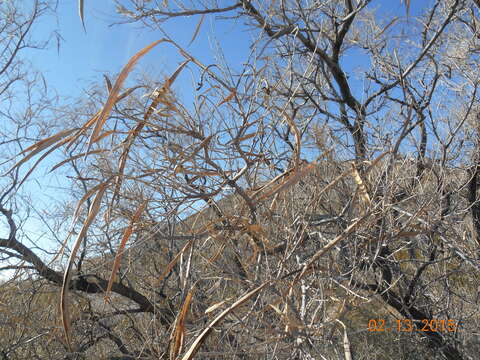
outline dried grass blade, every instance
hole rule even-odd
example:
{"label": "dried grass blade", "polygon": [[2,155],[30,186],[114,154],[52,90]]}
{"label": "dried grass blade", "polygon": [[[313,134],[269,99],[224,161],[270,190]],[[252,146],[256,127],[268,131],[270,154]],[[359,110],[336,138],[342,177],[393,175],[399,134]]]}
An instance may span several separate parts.
{"label": "dried grass blade", "polygon": [[200,30],[200,29],[205,17],[205,14],[203,14],[200,19],[197,25],[194,33],[188,45],[189,46],[191,45],[196,38]]}
{"label": "dried grass blade", "polygon": [[114,191],[112,197],[111,204],[113,205],[120,191],[122,183],[122,179],[124,172],[125,167],[129,152],[134,140],[138,135],[145,125],[147,121],[143,121],[138,123],[134,129],[129,131],[127,138],[124,143],[124,148],[120,157],[118,167],[118,173],[115,182]]}
{"label": "dried grass blade", "polygon": [[[214,253],[208,260],[207,258],[207,263],[210,265],[212,265],[220,256],[224,251],[226,246],[224,245],[226,244],[222,243],[216,253]],[[216,238],[218,238],[217,236]]]}
{"label": "dried grass blade", "polygon": [[[160,90],[156,92],[156,96],[152,102],[144,115],[144,121],[138,124],[133,133],[133,136],[137,136],[152,114],[156,109],[162,98],[165,94],[166,89],[168,89],[175,80],[181,71],[190,60],[186,60],[180,65],[172,75],[165,83]],[[131,146],[133,140],[126,140],[129,141],[127,148]],[[121,166],[121,174],[123,173],[123,169]],[[118,186],[116,184],[116,191],[118,190]],[[126,162],[125,158],[123,162]],[[126,165],[123,163],[123,167]],[[122,157],[124,156],[122,153]]]}
{"label": "dried grass blade", "polygon": [[343,342],[344,350],[344,354],[345,360],[352,360],[352,357],[350,343],[347,332],[347,329],[344,323],[338,319],[335,320],[340,323],[342,325],[344,333]]}
{"label": "dried grass blade", "polygon": [[169,274],[184,252],[188,250],[193,243],[193,240],[190,240],[175,256],[167,266],[156,282],[158,284]]}
{"label": "dried grass blade", "polygon": [[7,173],[8,173],[17,168],[30,159],[50,146],[68,136],[73,132],[78,129],[71,129],[69,130],[65,130],[58,133],[52,136],[42,140],[32,145],[26,149],[22,151],[19,155],[29,152],[31,152],[23,158],[10,168]]}
{"label": "dried grass blade", "polygon": [[66,238],[62,244],[59,251],[58,251],[49,263],[48,265],[54,264],[52,263],[58,258],[63,255],[65,247],[68,242],[68,241],[73,233],[74,232],[70,231],[69,232]]}
{"label": "dried grass blade", "polygon": [[103,74],[103,76],[105,80],[106,86],[108,93],[110,93],[112,89],[112,84],[109,78],[106,74]]}
{"label": "dried grass blade", "polygon": [[169,78],[164,86],[165,86],[168,88],[171,86],[178,76],[183,69],[190,61],[191,60],[186,60],[180,64],[175,71]]}
{"label": "dried grass blade", "polygon": [[375,39],[377,39],[390,27],[399,19],[398,17],[394,17],[379,33],[375,35]]}
{"label": "dried grass blade", "polygon": [[214,326],[222,320],[226,316],[231,312],[262,290],[262,289],[271,282],[266,282],[249,292],[244,295],[228,308],[218,315],[202,332],[195,340],[181,360],[191,360],[195,355],[201,345],[212,330]]}
{"label": "dried grass blade", "polygon": [[167,91],[176,79],[185,66],[191,61],[187,60],[182,62],[172,75],[165,82],[160,89],[154,91],[155,97],[146,112],[144,116],[144,121],[147,121],[155,110],[158,105],[162,100],[164,98]]}
{"label": "dried grass blade", "polygon": [[133,87],[126,90],[121,94],[117,97],[116,102],[122,100],[128,96],[134,91],[145,86],[141,85],[138,85],[138,86]]}
{"label": "dried grass blade", "polygon": [[254,188],[250,190],[251,192],[251,196],[254,197],[255,197],[270,186],[271,185],[285,177],[288,178],[289,175],[291,171],[291,169],[285,171],[269,181],[269,182],[263,185],[258,188]]}
{"label": "dried grass blade", "polygon": [[74,226],[78,219],[78,217],[80,213],[81,208],[84,202],[96,192],[98,192],[100,188],[104,185],[104,183],[100,183],[92,188],[86,192],[78,202],[73,215],[71,227],[71,231],[73,231]]}
{"label": "dried grass blade", "polygon": [[86,29],[84,19],[84,0],[79,0],[78,4],[79,16],[81,20],[82,25],[85,32],[86,32]]}
{"label": "dried grass blade", "polygon": [[119,194],[122,183],[122,179],[128,153],[129,152],[123,152],[120,158],[118,174],[117,174],[114,186],[114,189],[111,201],[111,202],[112,207]]}
{"label": "dried grass blade", "polygon": [[96,122],[96,125],[90,137],[87,149],[87,153],[89,152],[91,147],[96,140],[105,123],[113,107],[117,100],[117,97],[125,80],[137,62],[154,47],[164,41],[166,40],[162,39],[159,40],[155,41],[139,51],[133,56],[122,70],[116,80],[114,86],[113,86],[106,103],[103,108]]}
{"label": "dried grass blade", "polygon": [[210,306],[206,309],[204,313],[207,314],[208,314],[214,311],[224,305],[229,299],[228,299],[221,301]]}
{"label": "dried grass blade", "polygon": [[57,149],[64,145],[64,144],[68,139],[68,138],[64,141],[62,141],[51,148],[38,159],[23,178],[18,184],[17,186],[20,187],[33,172],[40,163],[42,161],[50,154]]}
{"label": "dried grass blade", "polygon": [[[338,176],[333,180],[319,192],[316,196],[320,196],[321,195],[328,190],[345,177],[351,174],[353,170],[354,169],[350,168]],[[378,164],[378,163],[385,155],[389,153],[390,152],[385,152],[380,155],[374,160],[373,161],[367,170],[367,172],[371,170],[372,168]]]}
{"label": "dried grass blade", "polygon": [[44,149],[59,140],[69,135],[73,132],[77,130],[78,129],[71,129],[67,130],[61,131],[57,133],[30,146],[18,154],[23,154],[29,152],[33,150],[37,151],[38,147]]}
{"label": "dried grass blade", "polygon": [[[110,130],[101,134],[97,139],[97,141],[99,141],[105,138],[118,132],[117,130]],[[85,155],[89,155],[91,153],[95,153],[91,151],[89,151],[91,152]],[[113,148],[109,150],[113,150],[115,148]]]}
{"label": "dried grass blade", "polygon": [[278,315],[283,316],[283,312],[274,304],[268,304],[268,306],[272,308]]}
{"label": "dried grass blade", "polygon": [[66,150],[68,150],[71,146],[75,144],[75,142],[92,124],[96,122],[101,111],[99,109],[96,114],[84,123],[80,129],[76,129],[78,130],[71,138],[68,145],[66,146]]}
{"label": "dried grass blade", "polygon": [[99,150],[95,150],[88,152],[90,153],[81,153],[73,156],[69,158],[62,161],[51,168],[49,172],[52,172],[62,166],[69,162],[70,162],[85,156],[86,155],[102,153],[110,150],[106,149],[97,149]]}
{"label": "dried grass blade", "polygon": [[129,225],[126,229],[121,240],[120,244],[115,256],[114,263],[112,269],[111,275],[108,283],[105,296],[105,300],[108,301],[110,292],[114,281],[115,281],[116,275],[120,266],[120,262],[123,255],[124,250],[126,243],[130,237],[133,232],[133,229],[136,223],[139,221],[140,217],[144,210],[149,200],[145,200],[140,204],[131,220]]}
{"label": "dried grass blade", "polygon": [[101,184],[89,210],[88,216],[84,223],[82,228],[78,235],[73,247],[67,263],[67,268],[64,274],[63,282],[61,290],[60,311],[66,341],[69,348],[72,352],[70,333],[70,319],[68,309],[68,296],[69,284],[71,279],[73,263],[77,252],[83,239],[86,234],[88,229],[95,218],[100,208],[102,198],[108,186],[109,181],[108,181]]}
{"label": "dried grass blade", "polygon": [[173,331],[173,342],[172,340],[173,345],[170,350],[170,360],[175,360],[180,352],[182,351],[183,343],[185,332],[185,321],[191,302],[193,295],[193,289],[188,292],[185,300],[178,317],[176,323],[175,327]]}

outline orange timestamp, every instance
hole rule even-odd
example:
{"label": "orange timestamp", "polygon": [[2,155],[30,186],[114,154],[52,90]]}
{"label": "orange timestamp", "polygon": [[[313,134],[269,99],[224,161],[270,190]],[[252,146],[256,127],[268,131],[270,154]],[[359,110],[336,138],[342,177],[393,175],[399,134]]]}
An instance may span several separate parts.
{"label": "orange timestamp", "polygon": [[420,320],[402,319],[398,319],[391,323],[387,323],[385,319],[370,319],[368,323],[368,331],[373,332],[390,332],[394,331],[399,332],[456,332],[459,323],[451,319],[446,320],[444,319],[424,319]]}

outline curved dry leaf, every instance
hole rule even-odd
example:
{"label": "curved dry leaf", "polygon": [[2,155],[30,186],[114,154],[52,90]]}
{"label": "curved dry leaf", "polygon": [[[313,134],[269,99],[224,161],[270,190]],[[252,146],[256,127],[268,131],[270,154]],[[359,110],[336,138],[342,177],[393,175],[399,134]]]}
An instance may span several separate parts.
{"label": "curved dry leaf", "polygon": [[[126,145],[126,147],[122,153],[119,160],[118,172],[116,178],[114,186],[114,189],[111,201],[112,207],[119,194],[121,185],[122,185],[122,179],[125,167],[128,154],[131,144],[131,143]],[[128,137],[127,140],[128,142]]]}
{"label": "curved dry leaf", "polygon": [[190,240],[175,256],[171,261],[166,267],[162,274],[160,275],[159,279],[157,279],[156,283],[159,284],[171,271],[180,258],[183,253],[190,248],[190,247],[193,243],[193,240]]}
{"label": "curved dry leaf", "polygon": [[207,308],[204,313],[207,314],[208,314],[214,311],[224,305],[229,299],[227,299],[220,302],[214,304]]}
{"label": "curved dry leaf", "polygon": [[108,93],[110,93],[112,89],[112,84],[109,78],[106,74],[103,74],[103,76],[105,80],[106,86]]}
{"label": "curved dry leaf", "polygon": [[87,149],[87,153],[89,152],[93,143],[97,141],[97,138],[105,123],[113,107],[117,100],[117,97],[126,78],[133,68],[136,63],[146,54],[153,48],[162,42],[166,41],[164,38],[159,40],[155,41],[150,44],[136,53],[129,61],[122,70],[117,78],[117,79],[101,112],[97,119],[95,127],[90,137]]}
{"label": "curved dry leaf", "polygon": [[96,195],[94,200],[91,205],[88,215],[75,241],[67,263],[67,267],[65,271],[61,290],[60,309],[60,314],[67,344],[70,350],[72,350],[70,335],[70,321],[68,309],[68,296],[69,284],[71,279],[73,263],[77,252],[83,239],[86,234],[88,229],[95,218],[100,208],[102,198],[110,182],[108,181],[101,184]]}
{"label": "curved dry leaf", "polygon": [[193,294],[194,289],[192,288],[188,293],[185,299],[184,303],[182,307],[174,328],[171,339],[172,339],[170,353],[170,359],[175,360],[180,352],[182,351],[183,343],[185,332],[185,320],[192,300]]}
{"label": "curved dry leaf", "polygon": [[[118,174],[115,183],[114,190],[112,198],[112,205],[117,197],[121,187],[122,183],[122,178],[126,164],[129,152],[134,140],[139,134],[147,122],[147,121],[164,95],[165,93],[165,89],[169,88],[176,78],[181,71],[190,60],[186,60],[179,66],[169,79],[167,79],[165,83],[162,87],[163,91],[158,91],[156,97],[152,102],[144,115],[144,120],[138,123],[134,129],[129,131],[128,137],[125,141],[125,147],[120,157],[119,161],[118,170]],[[117,100],[126,96],[138,87],[135,87],[128,90],[121,95]]]}
{"label": "curved dry leaf", "polygon": [[380,32],[375,35],[375,39],[377,39],[390,27],[399,19],[398,17],[394,17]]}
{"label": "curved dry leaf", "polygon": [[128,96],[134,91],[145,86],[141,85],[137,85],[139,86],[135,86],[126,90],[121,94],[117,97],[116,102],[122,100]]}
{"label": "curved dry leaf", "polygon": [[145,121],[138,123],[135,129],[129,131],[129,133],[125,142],[125,146],[119,159],[118,171],[115,182],[114,189],[111,201],[112,206],[113,205],[120,191],[120,188],[122,184],[122,179],[128,156],[133,140],[138,134],[141,129],[144,125]]}
{"label": "curved dry leaf", "polygon": [[30,151],[38,151],[39,148],[44,149],[59,140],[60,140],[66,136],[70,135],[70,134],[75,131],[79,129],[77,128],[73,128],[75,129],[64,130],[57,133],[45,139],[43,139],[23,150],[23,151],[18,154],[22,154],[26,153]]}
{"label": "curved dry leaf", "polygon": [[65,145],[63,144],[69,140],[68,138],[63,141],[55,145],[40,157],[29,170],[22,180],[18,183],[18,187],[20,187],[33,172],[35,169],[40,163],[43,160],[50,154],[57,149],[63,145]]}
{"label": "curved dry leaf", "polygon": [[88,152],[90,153],[81,153],[77,155],[73,156],[62,161],[51,168],[49,172],[52,172],[62,166],[69,162],[70,162],[85,156],[86,155],[102,153],[110,150],[106,149],[97,149],[99,150],[95,150]]}
{"label": "curved dry leaf", "polygon": [[278,315],[282,316],[284,315],[282,311],[274,304],[268,304],[268,306],[272,308]]}
{"label": "curved dry leaf", "polygon": [[86,131],[92,124],[96,122],[102,110],[98,110],[95,115],[94,115],[88,120],[84,123],[80,129],[78,129],[77,133],[72,136],[72,138],[66,148],[67,151],[71,146],[75,144],[75,142],[82,134],[86,132]]}
{"label": "curved dry leaf", "polygon": [[105,184],[103,183],[99,183],[101,184],[96,185],[85,193],[79,201],[78,201],[72,218],[71,231],[73,231],[74,226],[78,219],[78,217],[80,213],[81,208],[84,202],[96,192]]}
{"label": "curved dry leaf", "polygon": [[194,33],[188,45],[189,46],[191,45],[197,36],[200,30],[200,29],[205,17],[205,14],[203,14],[200,19],[197,25]]}
{"label": "curved dry leaf", "polygon": [[345,360],[352,360],[352,356],[351,352],[350,343],[347,332],[347,328],[343,322],[337,318],[337,319],[334,320],[338,322],[342,325],[344,333],[343,342],[344,350],[344,354]]}
{"label": "curved dry leaf", "polygon": [[166,92],[173,83],[179,74],[190,60],[185,60],[187,61],[182,62],[169,79],[166,80],[162,87],[158,90],[154,91],[155,97],[147,110],[147,111],[144,116],[144,120],[147,121],[150,117],[152,113],[156,110],[156,108],[161,101],[164,96],[165,96]]}
{"label": "curved dry leaf", "polygon": [[124,250],[126,243],[130,237],[133,232],[134,225],[139,221],[141,215],[145,208],[149,200],[145,200],[140,204],[131,220],[129,225],[126,229],[121,240],[120,244],[115,256],[114,263],[112,269],[111,275],[108,283],[105,296],[106,301],[109,297],[110,292],[117,273],[120,266],[120,262],[123,255]]}
{"label": "curved dry leaf", "polygon": [[191,360],[195,355],[201,345],[212,330],[214,326],[222,320],[231,312],[246,301],[255,295],[271,282],[268,281],[249,292],[244,295],[240,298],[233,304],[221,313],[212,321],[210,323],[195,340],[190,347],[181,360]]}
{"label": "curved dry leaf", "polygon": [[86,29],[84,19],[84,0],[79,0],[78,4],[79,16],[81,20],[82,25],[85,32],[86,32]]}
{"label": "curved dry leaf", "polygon": [[190,62],[190,60],[186,60],[181,63],[170,77],[166,82],[164,86],[167,88],[169,88],[173,83],[176,79],[185,66]]}
{"label": "curved dry leaf", "polygon": [[24,154],[30,152],[29,154],[24,157],[14,165],[6,172],[8,173],[17,168],[30,159],[34,156],[41,152],[55,143],[70,135],[70,134],[78,129],[71,129],[69,130],[65,130],[53,135],[34,144],[30,146],[26,149],[19,153],[19,155]]}
{"label": "curved dry leaf", "polygon": [[66,238],[62,244],[60,248],[49,263],[48,265],[49,265],[53,264],[55,260],[64,254],[64,251],[69,240],[71,236],[75,234],[76,233],[72,230],[70,230]]}

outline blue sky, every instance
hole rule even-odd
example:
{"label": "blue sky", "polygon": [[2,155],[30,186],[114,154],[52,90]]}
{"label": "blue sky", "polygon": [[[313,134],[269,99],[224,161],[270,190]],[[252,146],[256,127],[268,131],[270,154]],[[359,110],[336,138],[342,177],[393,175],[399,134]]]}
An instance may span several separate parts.
{"label": "blue sky", "polygon": [[[108,0],[94,1],[85,1],[85,24],[88,32],[84,33],[78,14],[78,0],[61,0],[58,7],[58,17],[43,17],[34,30],[41,35],[57,29],[63,40],[58,54],[56,42],[52,41],[48,49],[34,52],[31,59],[36,67],[43,71],[50,87],[56,89],[61,96],[77,96],[82,94],[82,90],[88,87],[90,82],[101,81],[103,73],[111,74],[118,73],[134,53],[150,43],[163,37],[160,31],[149,29],[138,24],[109,25],[119,20],[113,1]],[[200,17],[195,16],[170,20],[163,26],[173,39],[206,64],[214,62],[213,42],[218,41],[223,49],[229,63],[238,66],[247,58],[251,35],[241,21],[215,21],[215,15],[207,15],[201,29],[194,43],[187,48]],[[159,75],[171,73],[183,59],[172,45],[161,44],[137,64],[137,69],[146,68]],[[372,3],[371,7],[379,9],[379,14],[386,13],[405,15],[405,7],[400,0],[385,0]],[[421,8],[419,4],[428,2],[424,1],[412,1],[410,13],[415,16]],[[358,62],[353,60],[352,64],[343,64],[348,68]]]}
{"label": "blue sky", "polygon": [[[102,74],[117,74],[121,69],[136,52],[150,43],[163,37],[161,31],[149,29],[138,24],[109,25],[119,20],[113,1],[85,1],[85,22],[87,33],[83,30],[78,13],[77,0],[60,1],[57,20],[52,17],[42,19],[36,30],[41,34],[57,29],[63,39],[58,54],[55,40],[51,43],[47,51],[35,52],[34,65],[44,72],[50,86],[58,91],[61,96],[74,96],[82,95],[82,90],[87,88],[91,82],[102,81]],[[249,37],[242,25],[214,21],[214,17],[209,15],[205,19],[199,34],[193,44],[187,48],[200,17],[176,18],[163,26],[173,39],[206,64],[214,62],[212,46],[214,40],[220,42],[230,62],[240,65],[248,56]],[[137,70],[148,69],[155,76],[166,75],[174,71],[183,58],[173,46],[168,44],[160,44],[140,61],[136,67]]]}

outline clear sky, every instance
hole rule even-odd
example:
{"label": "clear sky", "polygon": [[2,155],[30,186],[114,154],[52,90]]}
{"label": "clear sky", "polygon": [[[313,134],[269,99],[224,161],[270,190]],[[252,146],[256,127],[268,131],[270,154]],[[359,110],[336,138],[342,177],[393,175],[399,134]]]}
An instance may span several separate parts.
{"label": "clear sky", "polygon": [[[42,19],[35,30],[42,33],[57,29],[63,40],[60,44],[60,51],[57,53],[57,45],[54,40],[47,51],[36,52],[34,61],[36,66],[44,72],[50,86],[54,88],[63,96],[78,96],[91,82],[102,81],[102,74],[117,74],[121,69],[136,52],[150,43],[163,37],[159,30],[152,30],[137,24],[110,25],[119,20],[113,1],[106,0],[98,1],[85,1],[85,25],[88,32],[84,32],[79,18],[77,0],[62,0],[58,8],[58,20],[51,17]],[[215,40],[219,42],[224,50],[230,63],[240,65],[248,56],[249,37],[241,23],[215,22],[213,14],[205,18],[196,40],[188,46],[200,17],[176,18],[168,22],[164,27],[171,37],[204,63],[208,64],[215,61],[213,48]],[[136,70],[145,69],[151,70],[154,76],[166,75],[174,71],[183,58],[173,46],[168,44],[161,44],[139,61]]]}

